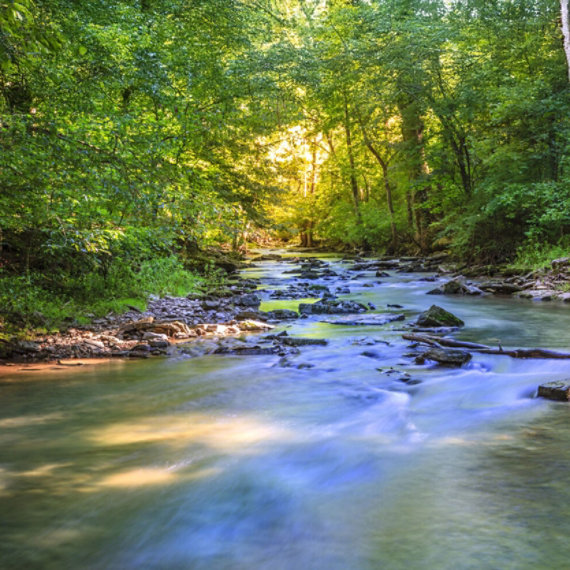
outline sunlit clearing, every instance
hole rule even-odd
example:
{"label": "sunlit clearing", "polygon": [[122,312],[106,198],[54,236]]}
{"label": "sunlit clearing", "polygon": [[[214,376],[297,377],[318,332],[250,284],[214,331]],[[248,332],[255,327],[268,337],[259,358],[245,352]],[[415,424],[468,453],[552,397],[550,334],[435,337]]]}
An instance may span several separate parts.
{"label": "sunlit clearing", "polygon": [[63,419],[64,415],[61,413],[55,413],[51,414],[19,416],[0,420],[0,428],[19,428],[34,425],[42,424]]}
{"label": "sunlit clearing", "polygon": [[293,435],[289,430],[261,422],[253,417],[214,418],[201,414],[193,414],[179,418],[163,417],[152,417],[143,419],[138,422],[114,424],[92,433],[90,439],[98,445],[122,445],[163,442],[176,446],[186,445],[190,443],[200,444],[224,452],[252,454],[257,452],[257,447],[261,444],[293,440]]}

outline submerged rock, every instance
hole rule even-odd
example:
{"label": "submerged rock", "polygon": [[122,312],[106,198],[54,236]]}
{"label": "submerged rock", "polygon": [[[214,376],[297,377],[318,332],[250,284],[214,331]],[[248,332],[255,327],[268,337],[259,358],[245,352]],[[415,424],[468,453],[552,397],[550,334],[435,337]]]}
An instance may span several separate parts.
{"label": "submerged rock", "polygon": [[417,321],[417,327],[446,327],[463,326],[465,323],[460,319],[448,311],[436,305],[432,305],[428,310],[420,314]]}
{"label": "submerged rock", "polygon": [[538,387],[538,396],[541,397],[553,400],[562,401],[570,401],[570,379],[563,380],[550,382],[543,384]]}
{"label": "submerged rock", "polygon": [[448,348],[431,348],[421,356],[425,359],[433,360],[441,364],[449,366],[460,366],[470,361],[473,355],[463,350]]}

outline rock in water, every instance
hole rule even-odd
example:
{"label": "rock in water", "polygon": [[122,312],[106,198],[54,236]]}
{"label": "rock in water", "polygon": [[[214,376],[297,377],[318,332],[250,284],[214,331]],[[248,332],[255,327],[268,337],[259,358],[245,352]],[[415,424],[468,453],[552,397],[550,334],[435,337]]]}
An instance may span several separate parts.
{"label": "rock in water", "polygon": [[451,313],[436,305],[432,305],[428,310],[420,314],[417,321],[417,326],[422,327],[444,327],[463,326],[465,323],[460,319]]}
{"label": "rock in water", "polygon": [[325,339],[319,339],[296,337],[284,337],[279,341],[284,344],[290,346],[298,346],[317,345],[326,346],[329,342]]}
{"label": "rock in water", "polygon": [[343,314],[360,313],[368,311],[368,307],[355,301],[349,300],[329,300],[323,299],[312,304],[301,303],[299,306],[299,312],[302,314]]}
{"label": "rock in water", "polygon": [[565,379],[567,380],[555,381],[546,383],[539,386],[538,391],[538,396],[553,400],[564,401],[570,401],[570,379]]}
{"label": "rock in water", "polygon": [[441,364],[449,366],[460,366],[470,361],[472,357],[471,354],[465,351],[456,349],[440,348],[432,348],[422,355],[425,359],[433,360]]}

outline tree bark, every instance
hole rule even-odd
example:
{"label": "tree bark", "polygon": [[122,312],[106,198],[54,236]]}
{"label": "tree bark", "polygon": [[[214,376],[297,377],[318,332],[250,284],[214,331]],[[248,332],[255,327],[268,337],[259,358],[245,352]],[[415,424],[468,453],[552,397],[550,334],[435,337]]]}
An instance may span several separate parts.
{"label": "tree bark", "polygon": [[357,224],[360,225],[362,221],[359,204],[359,193],[358,184],[355,171],[355,164],[352,141],[350,119],[347,96],[344,93],[344,111],[345,119],[344,123],[346,138],[347,151],[349,159],[350,171],[349,175]]}
{"label": "tree bark", "polygon": [[569,9],[569,0],[560,0],[562,31],[563,36],[564,40],[564,49],[566,57],[567,62],[568,74],[568,78],[570,82],[570,32]]}
{"label": "tree bark", "polygon": [[406,340],[423,343],[435,347],[443,347],[466,348],[478,353],[509,356],[515,358],[559,359],[570,359],[570,353],[559,352],[546,349],[537,348],[523,349],[504,349],[500,346],[496,349],[482,344],[460,341],[454,339],[442,338],[431,335],[413,334],[405,334],[401,336]]}

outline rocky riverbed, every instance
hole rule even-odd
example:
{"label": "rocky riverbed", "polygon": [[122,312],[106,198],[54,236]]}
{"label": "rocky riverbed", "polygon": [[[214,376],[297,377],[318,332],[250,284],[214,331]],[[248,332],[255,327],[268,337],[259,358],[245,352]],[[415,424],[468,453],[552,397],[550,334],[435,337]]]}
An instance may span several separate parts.
{"label": "rocky riverbed", "polygon": [[[298,353],[301,347],[327,340],[290,338],[285,331],[271,335],[271,330],[278,324],[299,319],[317,317],[327,323],[348,326],[379,326],[407,319],[398,304],[389,305],[387,312],[379,312],[373,304],[342,297],[351,293],[350,285],[360,278],[366,278],[362,287],[373,287],[383,279],[398,273],[424,273],[423,281],[439,281],[428,293],[434,295],[513,295],[533,299],[570,301],[570,294],[561,291],[570,280],[570,259],[555,260],[550,271],[521,275],[496,275],[492,277],[469,278],[452,272],[458,269],[442,254],[424,258],[414,257],[365,259],[356,256],[348,257],[335,264],[313,257],[282,257],[277,254],[268,254],[250,259],[250,268],[257,263],[271,262],[284,265],[282,273],[288,277],[285,287],[282,280],[241,279],[229,281],[226,285],[203,295],[191,295],[184,297],[151,298],[145,312],[133,309],[121,315],[110,315],[95,320],[88,326],[77,326],[55,335],[46,335],[30,340],[16,340],[0,344],[0,354],[4,362],[13,361],[30,362],[85,358],[144,358],[177,354],[196,356],[208,353],[249,355],[274,354],[282,358],[281,365],[289,365],[287,357]],[[430,309],[403,324],[403,330],[442,335],[448,334],[464,323],[434,304]],[[416,363],[432,362],[447,366],[461,366],[470,360],[469,354],[456,349],[437,346],[421,347],[416,344],[413,354]],[[297,310],[280,308],[269,311],[259,311],[262,298],[270,300],[301,300],[312,298],[315,302],[299,302]],[[262,336],[249,333],[269,333]],[[370,282],[370,276],[379,280]]]}

